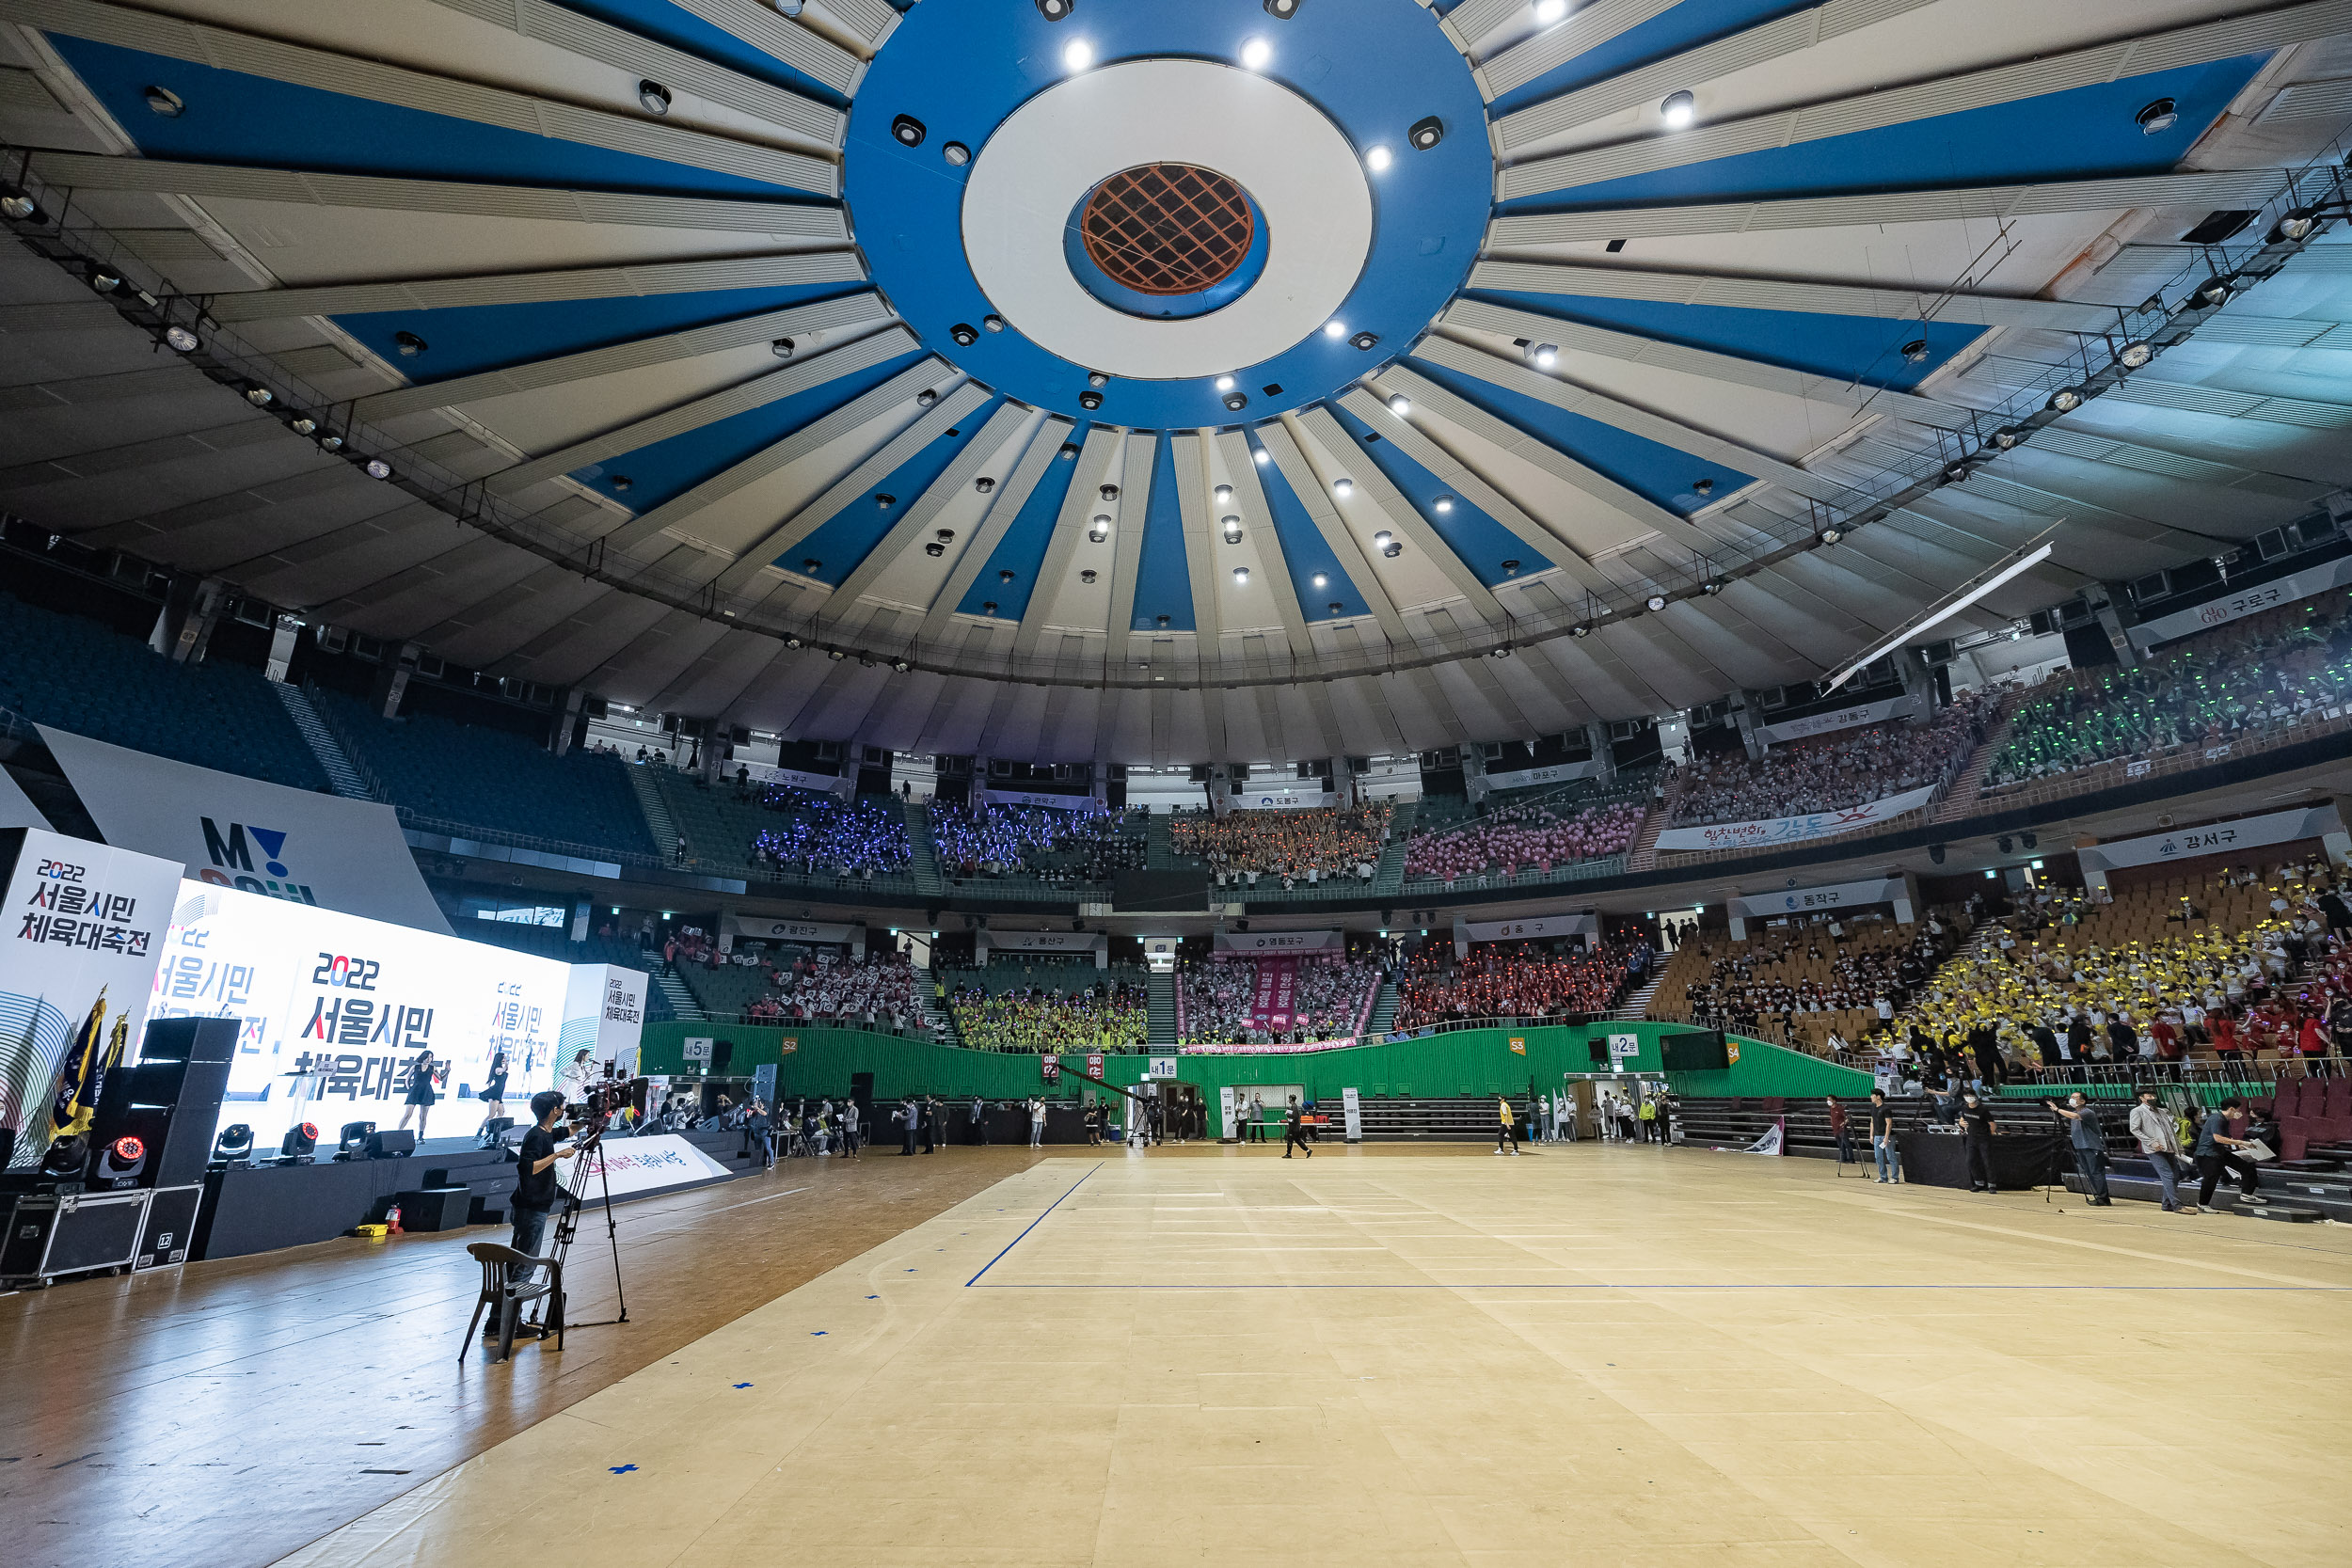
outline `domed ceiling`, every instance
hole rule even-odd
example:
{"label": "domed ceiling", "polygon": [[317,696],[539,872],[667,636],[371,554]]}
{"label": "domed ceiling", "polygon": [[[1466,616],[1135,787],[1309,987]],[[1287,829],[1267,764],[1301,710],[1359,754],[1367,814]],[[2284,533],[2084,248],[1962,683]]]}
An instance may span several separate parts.
{"label": "domed ceiling", "polygon": [[[1939,631],[1995,626],[2075,592],[2217,553],[2308,513],[2352,479],[2341,227],[2272,228],[2331,188],[2330,144],[2352,116],[2352,4],[2156,0],[568,0],[0,1],[2,170],[62,235],[0,266],[18,452],[0,461],[0,504],[67,534],[215,576],[311,617],[477,667],[663,710],[902,750],[1144,763],[1382,752],[1539,735],[1824,674],[2042,543],[2053,552]],[[121,319],[87,289],[90,261],[163,302]],[[151,350],[161,310],[197,334],[186,354]],[[2243,289],[2206,296],[2203,281],[2251,265]]]}

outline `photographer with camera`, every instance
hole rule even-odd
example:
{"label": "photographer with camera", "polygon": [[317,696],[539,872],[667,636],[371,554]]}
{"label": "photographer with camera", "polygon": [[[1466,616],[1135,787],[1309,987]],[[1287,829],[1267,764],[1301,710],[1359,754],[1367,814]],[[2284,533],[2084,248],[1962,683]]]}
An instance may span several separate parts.
{"label": "photographer with camera", "polygon": [[517,1251],[538,1257],[548,1219],[560,1193],[554,1167],[557,1162],[572,1153],[577,1145],[557,1146],[553,1131],[566,1100],[561,1090],[548,1089],[534,1095],[530,1103],[536,1124],[523,1135],[518,1148],[517,1180],[510,1204],[514,1227],[510,1243]]}

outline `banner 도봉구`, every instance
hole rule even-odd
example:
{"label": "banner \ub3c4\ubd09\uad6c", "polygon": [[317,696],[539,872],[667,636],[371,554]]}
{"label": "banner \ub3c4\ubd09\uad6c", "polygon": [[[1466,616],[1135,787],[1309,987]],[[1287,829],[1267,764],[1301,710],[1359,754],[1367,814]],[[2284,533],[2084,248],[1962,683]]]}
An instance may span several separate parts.
{"label": "banner \ub3c4\ubd09\uad6c", "polygon": [[279,785],[139,752],[42,725],[39,731],[108,844],[180,862],[185,876],[212,884],[448,936],[451,927],[420,873],[392,807]]}
{"label": "banner \ub3c4\ubd09\uad6c", "polygon": [[1731,849],[1797,843],[1839,835],[1888,821],[1924,805],[1934,796],[1937,786],[1931,785],[1894,795],[1856,807],[1780,818],[1670,829],[1661,833],[1654,847],[1668,852]]}
{"label": "banner \ub3c4\ubd09\uad6c", "polygon": [[135,1060],[141,1048],[151,991],[180,880],[177,863],[29,827],[0,830],[0,876],[5,878],[7,907],[0,914],[0,1139],[10,1146],[3,1164],[35,1165],[56,1132],[84,1131],[106,1067]]}

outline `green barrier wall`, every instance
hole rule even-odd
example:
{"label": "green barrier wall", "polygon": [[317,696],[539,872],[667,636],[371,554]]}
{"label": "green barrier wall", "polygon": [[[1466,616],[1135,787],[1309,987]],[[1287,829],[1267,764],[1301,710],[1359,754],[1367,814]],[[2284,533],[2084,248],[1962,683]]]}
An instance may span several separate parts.
{"label": "green barrier wall", "polygon": [[[1464,1030],[1343,1050],[1277,1056],[1179,1055],[1179,1081],[1200,1085],[1216,1128],[1218,1089],[1230,1085],[1300,1084],[1310,1098],[1337,1103],[1345,1086],[1367,1096],[1446,1097],[1549,1090],[1567,1072],[1595,1071],[1588,1042],[1614,1034],[1634,1036],[1641,1048],[1623,1064],[1629,1070],[1659,1071],[1659,1036],[1682,1031],[1683,1025],[1625,1022],[1595,1025]],[[761,1064],[777,1063],[779,1096],[845,1095],[854,1073],[871,1072],[878,1100],[923,1092],[948,1098],[1073,1098],[1088,1085],[1085,1052],[1064,1054],[1058,1084],[1046,1085],[1036,1054],[981,1052],[857,1030],[800,1029],[671,1022],[644,1027],[642,1071],[675,1074],[686,1069],[681,1042],[692,1036],[731,1041],[730,1074],[746,1075]],[[1739,1060],[1726,1069],[1673,1073],[1669,1079],[1678,1094],[1696,1097],[1866,1097],[1872,1086],[1869,1075],[1769,1044],[1738,1037]],[[1105,1053],[1104,1079],[1132,1087],[1147,1074],[1147,1053]]]}

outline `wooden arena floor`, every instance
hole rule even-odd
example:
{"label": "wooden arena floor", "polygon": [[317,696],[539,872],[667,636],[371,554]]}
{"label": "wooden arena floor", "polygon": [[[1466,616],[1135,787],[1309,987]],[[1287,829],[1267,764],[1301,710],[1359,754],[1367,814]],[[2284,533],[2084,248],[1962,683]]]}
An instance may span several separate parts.
{"label": "wooden arena floor", "polygon": [[0,1418],[40,1436],[1,1470],[12,1561],[433,1565],[643,1565],[870,1558],[940,1564],[2342,1564],[2352,1560],[2352,1504],[2334,1471],[2352,1433],[2352,1239],[2336,1229],[1839,1180],[1826,1163],[1585,1144],[1502,1160],[1478,1149],[1342,1149],[1279,1166],[1276,1149],[970,1151],[809,1175],[806,1163],[628,1218],[632,1325],[581,1331],[563,1355],[526,1350],[514,1369],[455,1366],[450,1305],[471,1295],[461,1255],[429,1238],[379,1254],[259,1260],[217,1284],[191,1269],[171,1307],[108,1286],[113,1305],[75,1311],[66,1291],[0,1303],[16,1368]]}

